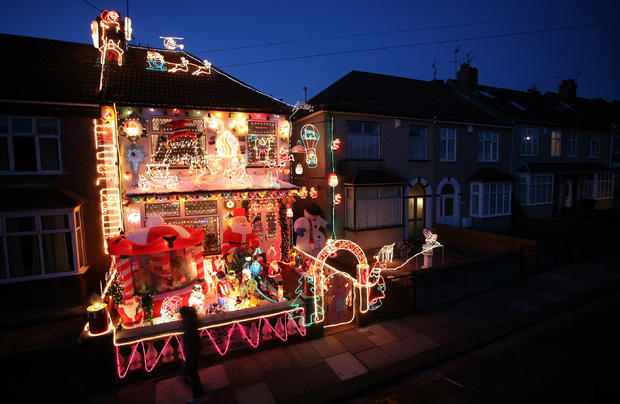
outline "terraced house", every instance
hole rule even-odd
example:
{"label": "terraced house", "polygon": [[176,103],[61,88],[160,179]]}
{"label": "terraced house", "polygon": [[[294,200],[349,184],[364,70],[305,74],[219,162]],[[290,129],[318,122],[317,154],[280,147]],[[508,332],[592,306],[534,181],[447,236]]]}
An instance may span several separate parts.
{"label": "terraced house", "polygon": [[[296,154],[296,164],[302,166],[303,172],[296,180],[297,185],[318,190],[316,199],[334,228],[337,236],[353,240],[365,247],[376,247],[392,241],[420,238],[424,227],[432,228],[435,223],[500,232],[507,232],[515,215],[544,217],[563,213],[568,209],[607,209],[612,207],[614,174],[611,168],[611,116],[596,117],[577,107],[574,82],[564,82],[558,94],[541,94],[535,91],[521,91],[478,85],[478,69],[463,63],[455,81],[429,81],[352,71],[309,100],[315,111],[295,119],[291,144],[298,143],[301,151],[315,150],[318,159],[308,166],[303,153]],[[308,124],[320,133],[313,146],[304,138]],[[326,180],[334,172],[339,180],[335,188],[330,187]]]}

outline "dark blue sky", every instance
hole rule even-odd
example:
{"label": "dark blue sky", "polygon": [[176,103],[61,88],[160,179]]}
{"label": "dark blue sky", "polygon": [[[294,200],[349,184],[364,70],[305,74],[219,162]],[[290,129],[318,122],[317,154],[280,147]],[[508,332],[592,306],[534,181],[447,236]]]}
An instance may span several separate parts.
{"label": "dark blue sky", "polygon": [[[458,61],[463,61],[468,51],[473,53],[473,65],[479,69],[479,81],[483,84],[524,90],[535,84],[543,91],[557,91],[558,79],[575,78],[580,70],[578,95],[591,98],[620,99],[620,4],[617,0],[600,1],[482,0],[458,1],[453,0],[423,1],[284,1],[280,2],[210,1],[133,1],[129,3],[135,38],[133,43],[161,47],[159,36],[167,35],[184,37],[185,50],[208,60],[228,73],[269,94],[290,103],[302,99],[302,86],[308,86],[308,99],[353,69],[427,80],[433,79],[432,63],[437,60],[437,78],[442,79],[454,78],[453,50],[459,45]],[[98,12],[80,0],[67,1],[23,0],[6,4],[0,14],[0,32],[88,43],[90,39],[89,24]],[[248,62],[378,47],[447,41],[443,43],[258,64],[244,64]],[[462,39],[579,25],[596,24],[591,26],[541,33],[467,41]],[[126,15],[126,0],[89,0],[99,8],[114,9]],[[221,51],[214,51],[223,48],[235,48],[275,42],[295,42],[287,44]],[[349,35],[392,31],[404,32],[357,36]],[[412,29],[440,26],[444,28],[421,30]],[[485,24],[462,26],[481,22]]]}

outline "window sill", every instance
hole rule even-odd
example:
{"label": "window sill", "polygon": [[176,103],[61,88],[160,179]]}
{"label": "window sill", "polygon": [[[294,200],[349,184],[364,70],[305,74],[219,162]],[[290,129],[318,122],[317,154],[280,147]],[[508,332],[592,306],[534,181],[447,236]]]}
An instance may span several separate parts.
{"label": "window sill", "polygon": [[361,229],[354,229],[346,227],[345,228],[346,231],[356,232],[360,232],[376,230],[382,230],[398,228],[404,228],[404,225],[400,224],[402,225],[394,225],[377,227]]}
{"label": "window sill", "polygon": [[342,161],[356,161],[361,162],[365,161],[374,162],[378,161],[381,162],[385,160],[381,159],[362,159],[344,158],[346,159],[342,159]]}
{"label": "window sill", "polygon": [[458,161],[456,160],[439,160],[440,163],[455,163]]}
{"label": "window sill", "polygon": [[82,267],[79,271],[65,272],[58,273],[52,274],[40,275],[36,275],[25,277],[15,278],[1,279],[0,284],[9,284],[14,283],[36,281],[57,278],[83,275],[89,267]]}
{"label": "window sill", "polygon": [[429,162],[432,160],[424,159],[410,159],[407,161],[412,162]]}
{"label": "window sill", "polygon": [[32,171],[24,172],[20,171],[18,172],[4,171],[0,171],[0,176],[4,176],[25,175],[60,175],[67,174],[67,172],[63,171],[54,171],[42,172]]}
{"label": "window sill", "polygon": [[497,163],[500,161],[498,160],[477,160],[478,163]]}
{"label": "window sill", "polygon": [[507,213],[503,214],[489,215],[483,216],[471,215],[472,218],[481,219],[492,218],[501,217],[505,217],[510,216],[513,214],[511,213]]}
{"label": "window sill", "polygon": [[548,201],[550,202],[531,203],[519,203],[520,206],[535,206],[548,205],[552,205],[553,203],[553,201]]}

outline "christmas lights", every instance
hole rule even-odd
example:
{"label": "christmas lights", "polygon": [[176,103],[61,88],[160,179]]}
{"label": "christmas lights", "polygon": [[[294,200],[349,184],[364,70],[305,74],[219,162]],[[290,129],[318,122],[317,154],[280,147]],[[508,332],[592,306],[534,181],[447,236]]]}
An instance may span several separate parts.
{"label": "christmas lights", "polygon": [[185,38],[181,37],[163,36],[160,36],[160,39],[164,39],[163,44],[165,48],[171,50],[175,50],[176,48],[183,49],[184,49],[184,45],[182,44],[177,44],[177,40],[181,40]]}
{"label": "christmas lights", "polygon": [[178,184],[178,176],[169,173],[169,164],[147,164],[147,171],[146,175],[140,175],[139,178],[138,185],[143,191],[147,191],[153,188],[165,188],[172,191]]}
{"label": "christmas lights", "polygon": [[301,129],[300,135],[306,155],[306,165],[310,168],[316,168],[318,165],[318,158],[316,152],[316,146],[320,136],[319,130],[314,125],[310,124],[305,124]]}
{"label": "christmas lights", "polygon": [[[264,340],[276,337],[285,343],[291,334],[298,334],[302,337],[306,335],[305,312],[304,308],[291,308],[291,309],[267,315],[240,319],[220,324],[199,328],[199,335],[205,340],[223,357],[227,354],[231,345],[231,340],[236,333],[246,344],[255,349],[260,345],[261,335],[260,330],[262,330]],[[140,362],[140,368],[143,366],[147,373],[152,371],[160,361],[164,363],[166,353],[171,351],[172,341],[176,341],[179,351],[179,356],[183,361],[185,357],[182,347],[181,338],[182,332],[169,333],[128,342],[118,343],[116,339],[116,333],[114,330],[114,340],[118,378],[125,378],[131,368],[130,364]],[[158,354],[152,352],[147,354],[150,348],[154,346],[153,341],[164,341],[162,349]],[[130,346],[130,352],[126,358],[121,354],[120,349],[126,346]],[[275,325],[271,322],[275,320]]]}

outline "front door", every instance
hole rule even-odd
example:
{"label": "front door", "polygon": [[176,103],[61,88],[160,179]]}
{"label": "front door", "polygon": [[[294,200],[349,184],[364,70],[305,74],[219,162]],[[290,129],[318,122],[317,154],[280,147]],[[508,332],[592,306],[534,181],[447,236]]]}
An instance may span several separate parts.
{"label": "front door", "polygon": [[439,199],[438,208],[438,217],[437,221],[442,224],[454,226],[459,226],[459,214],[458,210],[459,206],[458,200],[459,198],[451,184],[446,184],[442,189]]}
{"label": "front door", "polygon": [[424,196],[424,189],[420,184],[416,184],[411,189],[407,200],[408,206],[407,208],[408,216],[407,239],[422,239],[423,235],[425,213]]}

